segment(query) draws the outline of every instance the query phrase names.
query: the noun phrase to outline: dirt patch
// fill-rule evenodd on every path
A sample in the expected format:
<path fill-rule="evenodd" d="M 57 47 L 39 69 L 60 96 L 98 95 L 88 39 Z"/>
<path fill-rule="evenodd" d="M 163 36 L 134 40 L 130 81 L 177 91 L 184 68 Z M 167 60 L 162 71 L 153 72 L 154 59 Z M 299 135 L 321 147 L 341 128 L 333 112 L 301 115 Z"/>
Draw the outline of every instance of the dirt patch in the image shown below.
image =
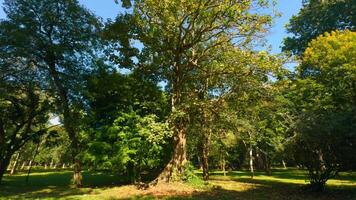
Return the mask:
<path fill-rule="evenodd" d="M 114 199 L 129 199 L 133 197 L 137 197 L 148 196 L 155 197 L 160 198 L 158 197 L 173 196 L 190 196 L 195 193 L 200 192 L 200 190 L 185 184 L 181 183 L 170 183 L 162 184 L 163 183 L 152 186 L 148 187 L 150 188 L 144 189 L 140 189 L 136 186 L 131 185 L 127 186 L 116 187 L 108 189 L 99 189 L 92 192 L 90 196 L 95 197 L 102 199 L 107 199 L 105 198 Z"/>

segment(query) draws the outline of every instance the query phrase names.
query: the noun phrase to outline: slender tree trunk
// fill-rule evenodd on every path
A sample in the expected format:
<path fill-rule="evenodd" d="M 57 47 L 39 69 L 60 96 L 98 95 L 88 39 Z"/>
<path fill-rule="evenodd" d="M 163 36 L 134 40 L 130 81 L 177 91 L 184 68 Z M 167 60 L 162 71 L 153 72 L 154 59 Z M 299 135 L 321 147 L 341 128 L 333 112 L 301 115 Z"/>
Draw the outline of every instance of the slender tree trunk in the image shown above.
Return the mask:
<path fill-rule="evenodd" d="M 222 161 L 222 167 L 223 175 L 226 176 L 226 161 L 224 156 L 223 154 Z"/>
<path fill-rule="evenodd" d="M 50 169 L 54 168 L 53 167 L 54 161 L 52 157 L 50 165 Z"/>
<path fill-rule="evenodd" d="M 287 169 L 286 164 L 284 160 L 282 160 L 282 164 L 284 169 Z"/>
<path fill-rule="evenodd" d="M 41 141 L 40 143 L 40 140 L 37 144 L 33 157 L 30 162 L 27 175 L 26 179 L 26 183 L 28 183 L 30 174 L 31 172 L 32 166 L 32 162 L 36 157 L 38 153 Z"/>
<path fill-rule="evenodd" d="M 26 163 L 26 161 L 23 161 L 21 168 L 21 170 L 24 170 Z"/>
<path fill-rule="evenodd" d="M 208 163 L 209 152 L 208 143 L 207 145 L 206 140 L 204 140 L 202 157 L 203 174 L 203 178 L 205 181 L 209 180 L 209 161 Z"/>
<path fill-rule="evenodd" d="M 11 175 L 15 174 L 18 163 L 20 156 L 20 152 L 18 152 L 15 159 L 14 163 L 11 170 L 10 175 Z"/>
<path fill-rule="evenodd" d="M 250 166 L 251 178 L 254 178 L 254 168 L 253 164 L 254 166 L 253 161 L 253 151 L 252 144 L 250 144 L 249 153 L 249 162 Z"/>
<path fill-rule="evenodd" d="M 30 169 L 32 166 L 33 159 L 32 158 L 29 162 L 28 167 L 27 165 L 27 170 L 31 170 Z"/>

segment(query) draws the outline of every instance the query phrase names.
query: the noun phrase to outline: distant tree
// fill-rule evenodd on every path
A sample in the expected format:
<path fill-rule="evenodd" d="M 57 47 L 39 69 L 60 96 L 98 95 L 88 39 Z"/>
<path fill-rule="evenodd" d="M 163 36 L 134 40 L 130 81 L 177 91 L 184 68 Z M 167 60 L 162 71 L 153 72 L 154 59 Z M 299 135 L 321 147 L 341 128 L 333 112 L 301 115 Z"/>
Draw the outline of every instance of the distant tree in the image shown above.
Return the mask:
<path fill-rule="evenodd" d="M 309 42 L 326 32 L 330 32 L 336 30 L 356 30 L 356 13 L 354 12 L 356 9 L 356 0 L 304 0 L 303 3 L 303 7 L 297 15 L 292 17 L 287 27 L 287 32 L 293 35 L 285 38 L 284 42 L 283 51 L 291 51 L 294 55 L 302 56 L 303 52 L 307 47 Z"/>
<path fill-rule="evenodd" d="M 72 142 L 72 156 L 75 163 L 74 172 L 74 181 L 77 186 L 81 186 L 81 171 L 79 154 L 78 121 L 79 117 L 78 106 L 82 102 L 80 92 L 84 75 L 90 69 L 92 56 L 96 54 L 97 34 L 100 30 L 101 24 L 97 18 L 89 11 L 80 5 L 77 0 L 65 0 L 61 1 L 53 0 L 4 0 L 4 8 L 7 18 L 1 21 L 0 42 L 0 49 L 10 54 L 15 58 L 20 58 L 27 62 L 32 63 L 32 66 L 41 77 L 40 82 L 41 87 L 51 91 L 52 97 L 56 99 L 57 111 L 61 117 L 64 126 L 68 135 Z"/>

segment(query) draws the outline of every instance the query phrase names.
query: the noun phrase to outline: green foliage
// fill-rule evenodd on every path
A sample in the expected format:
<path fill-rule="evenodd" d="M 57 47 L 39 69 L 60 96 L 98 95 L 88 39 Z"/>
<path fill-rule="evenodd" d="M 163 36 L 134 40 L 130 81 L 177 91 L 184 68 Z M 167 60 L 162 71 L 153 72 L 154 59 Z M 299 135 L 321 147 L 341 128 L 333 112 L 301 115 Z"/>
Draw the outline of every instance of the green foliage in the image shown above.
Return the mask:
<path fill-rule="evenodd" d="M 165 150 L 171 136 L 171 131 L 166 123 L 158 122 L 158 118 L 154 115 L 149 115 L 141 117 L 133 111 L 129 113 L 119 113 L 115 121 L 110 125 L 104 126 L 99 130 L 92 133 L 93 138 L 89 141 L 88 148 L 89 146 L 88 152 L 85 158 L 87 160 L 88 164 L 96 168 L 115 170 L 121 173 L 126 173 L 136 181 L 141 178 L 141 174 L 146 170 L 151 170 L 162 165 L 162 160 L 165 155 L 164 149 Z"/>
<path fill-rule="evenodd" d="M 302 65 L 297 69 L 299 77 L 292 87 L 291 93 L 291 97 L 298 115 L 298 119 L 296 122 L 296 128 L 297 134 L 295 148 L 297 161 L 302 165 L 308 168 L 310 180 L 315 190 L 322 190 L 326 181 L 337 173 L 341 169 L 353 169 L 356 167 L 348 161 L 355 160 L 355 150 L 354 146 L 356 141 L 356 110 L 355 103 L 356 95 L 355 90 L 356 64 L 355 60 L 356 54 L 355 44 L 356 38 L 354 32 L 345 31 L 328 33 L 312 41 L 304 53 Z"/>
<path fill-rule="evenodd" d="M 292 36 L 285 38 L 283 50 L 286 51 L 290 51 L 296 55 L 301 56 L 307 47 L 309 42 L 326 32 L 329 32 L 337 30 L 356 30 L 356 16 L 354 10 L 356 10 L 356 1 L 352 0 L 308 0 L 304 2 L 303 7 L 297 15 L 292 17 L 289 24 L 287 26 L 287 31 L 292 34 Z"/>

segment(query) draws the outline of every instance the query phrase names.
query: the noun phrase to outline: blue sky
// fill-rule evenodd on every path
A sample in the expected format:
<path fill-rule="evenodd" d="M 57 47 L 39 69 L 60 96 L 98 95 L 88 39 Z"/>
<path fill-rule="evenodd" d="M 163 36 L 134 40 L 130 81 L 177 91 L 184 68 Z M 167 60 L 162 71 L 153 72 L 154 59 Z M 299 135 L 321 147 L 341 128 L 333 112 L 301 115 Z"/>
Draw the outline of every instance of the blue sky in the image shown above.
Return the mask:
<path fill-rule="evenodd" d="M 282 12 L 282 16 L 276 20 L 274 25 L 267 37 L 268 42 L 272 45 L 272 52 L 276 53 L 280 52 L 280 47 L 284 37 L 287 35 L 284 26 L 289 20 L 292 15 L 297 14 L 301 6 L 301 0 L 278 0 L 278 12 Z M 118 13 L 124 11 L 119 5 L 114 3 L 114 0 L 78 0 L 97 15 L 104 19 L 111 18 L 115 18 Z M 2 9 L 0 11 L 0 18 L 4 18 L 5 16 Z M 0 0 L 1 6 L 4 0 Z"/>

